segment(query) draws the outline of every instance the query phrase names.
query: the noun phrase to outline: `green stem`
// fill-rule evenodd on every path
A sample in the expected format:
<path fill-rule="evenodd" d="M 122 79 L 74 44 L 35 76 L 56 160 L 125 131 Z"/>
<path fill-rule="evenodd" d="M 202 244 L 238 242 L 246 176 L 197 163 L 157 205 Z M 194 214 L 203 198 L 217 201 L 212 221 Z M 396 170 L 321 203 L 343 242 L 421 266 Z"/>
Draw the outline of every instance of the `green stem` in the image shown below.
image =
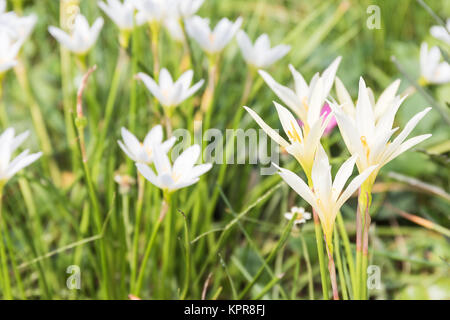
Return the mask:
<path fill-rule="evenodd" d="M 328 300 L 329 298 L 327 275 L 325 263 L 324 251 L 323 244 L 323 236 L 320 221 L 317 213 L 313 209 L 314 226 L 315 230 L 316 242 L 318 254 L 320 270 L 322 289 L 323 296 L 324 300 Z M 313 190 L 313 184 L 312 180 L 308 174 L 308 179 L 309 187 Z"/>
<path fill-rule="evenodd" d="M 60 180 L 60 173 L 57 165 L 53 157 L 53 150 L 49 136 L 42 113 L 39 106 L 33 96 L 26 70 L 23 62 L 19 61 L 18 65 L 15 67 L 15 71 L 20 84 L 24 91 L 27 104 L 30 109 L 33 124 L 41 146 L 44 156 L 43 162 L 46 170 L 51 176 L 55 184 L 59 186 Z"/>
<path fill-rule="evenodd" d="M 3 82 L 4 74 L 0 73 L 0 123 L 1 123 L 3 127 L 7 127 L 9 121 L 8 116 L 6 110 L 6 105 L 2 103 L 3 86 Z"/>
<path fill-rule="evenodd" d="M 212 114 L 215 95 L 215 89 L 218 79 L 218 59 L 217 55 L 209 57 L 208 78 L 208 85 L 202 97 L 200 109 L 203 115 L 204 125 L 204 131 L 208 130 L 210 127 L 211 116 Z"/>
<path fill-rule="evenodd" d="M 138 64 L 140 48 L 140 36 L 138 32 L 138 28 L 134 28 L 132 34 L 132 46 L 131 69 L 131 75 L 130 79 L 131 83 L 130 94 L 130 99 L 129 122 L 130 132 L 135 132 L 136 127 L 137 111 L 137 84 L 134 78 L 138 70 Z"/>
<path fill-rule="evenodd" d="M 166 290 L 168 286 L 167 280 L 169 279 L 169 273 L 172 260 L 171 252 L 172 246 L 173 241 L 172 240 L 175 233 L 174 230 L 175 227 L 173 206 L 171 194 L 167 194 L 165 197 L 169 206 L 169 209 L 167 215 L 166 223 L 164 227 L 164 240 L 163 245 L 162 268 L 162 277 L 163 287 L 161 290 L 162 297 L 165 298 Z"/>
<path fill-rule="evenodd" d="M 72 106 L 71 65 L 71 59 L 70 52 L 66 49 L 61 46 L 60 50 L 61 70 L 61 75 L 63 98 L 63 107 L 64 115 L 67 140 L 68 146 L 71 151 L 73 172 L 77 172 L 79 161 L 78 163 L 77 145 L 76 147 L 75 136 L 76 136 L 75 129 L 72 119 L 73 105 Z M 65 25 L 65 16 L 64 7 L 61 3 L 60 10 L 60 21 L 61 25 Z"/>
<path fill-rule="evenodd" d="M 147 245 L 143 259 L 140 267 L 136 284 L 134 287 L 133 295 L 139 296 L 142 286 L 146 268 L 151 253 L 154 245 L 157 234 L 160 228 L 162 222 L 169 209 L 170 204 L 169 203 L 170 199 L 162 203 L 160 215 L 154 227 Z"/>
<path fill-rule="evenodd" d="M 346 259 L 349 269 L 352 287 L 353 288 L 355 287 L 356 283 L 356 275 L 354 261 L 354 257 L 351 250 L 350 243 L 349 239 L 341 213 L 339 212 L 337 215 L 337 224 L 339 233 L 343 242 Z"/>
<path fill-rule="evenodd" d="M 300 236 L 302 243 L 302 251 L 303 249 L 306 264 L 308 276 L 308 286 L 309 296 L 310 300 L 314 300 L 314 290 L 313 275 L 308 249 L 306 243 L 302 234 Z"/>
<path fill-rule="evenodd" d="M 334 243 L 336 259 L 339 278 L 339 281 L 341 285 L 341 288 L 342 296 L 344 300 L 348 300 L 348 296 L 346 283 L 344 274 L 343 265 L 340 252 L 340 247 L 338 230 L 334 230 Z"/>
<path fill-rule="evenodd" d="M 86 183 L 88 188 L 88 193 L 92 206 L 94 214 L 94 219 L 98 234 L 103 234 L 102 221 L 102 216 L 100 211 L 100 207 L 98 199 L 87 162 L 86 153 L 84 133 L 84 118 L 77 118 L 77 123 L 76 127 L 78 136 L 79 147 L 79 151 L 81 155 L 81 161 Z M 108 265 L 106 253 L 105 244 L 103 237 L 99 241 L 100 260 L 102 272 L 102 277 L 104 289 L 104 295 L 107 300 L 109 296 L 109 286 Z"/>
<path fill-rule="evenodd" d="M 185 264 L 186 266 L 184 288 L 181 295 L 180 299 L 183 300 L 186 298 L 189 288 L 190 277 L 191 267 L 191 254 L 190 243 L 189 232 L 187 222 L 187 218 L 183 213 L 184 219 L 184 230 L 185 244 L 184 242 L 185 248 Z"/>
<path fill-rule="evenodd" d="M 96 168 L 93 172 L 97 172 L 104 149 L 105 145 L 105 140 L 108 133 L 110 123 L 112 119 L 115 104 L 119 87 L 121 75 L 125 63 L 126 55 L 125 48 L 124 50 L 121 46 L 118 57 L 112 80 L 111 86 L 107 100 L 103 125 L 97 145 L 97 151 L 94 163 L 97 163 Z M 95 173 L 94 176 L 98 176 Z"/>
<path fill-rule="evenodd" d="M 360 203 L 358 203 L 356 218 L 356 269 L 355 273 L 354 292 L 354 300 L 360 300 L 361 282 L 361 278 L 362 256 L 362 225 L 361 210 Z"/>
<path fill-rule="evenodd" d="M 8 231 L 3 227 L 4 221 L 3 222 L 2 210 L 3 190 L 5 182 L 0 180 L 0 255 L 2 267 L 2 271 L 4 298 L 7 300 L 11 300 L 13 299 L 11 287 L 10 278 L 8 270 L 8 266 L 6 253 L 4 245 L 3 233 Z"/>
<path fill-rule="evenodd" d="M 134 230 L 133 243 L 133 263 L 131 279 L 132 286 L 136 280 L 136 276 L 138 265 L 139 242 L 140 228 L 142 213 L 143 204 L 145 189 L 145 179 L 142 175 L 138 174 L 138 198 L 136 208 L 136 214 Z"/>
<path fill-rule="evenodd" d="M 367 192 L 366 203 L 364 218 L 363 232 L 362 259 L 362 263 L 361 294 L 361 299 L 367 300 L 367 278 L 368 256 L 368 250 L 369 232 L 371 220 L 370 215 L 370 208 L 372 200 L 371 192 Z"/>

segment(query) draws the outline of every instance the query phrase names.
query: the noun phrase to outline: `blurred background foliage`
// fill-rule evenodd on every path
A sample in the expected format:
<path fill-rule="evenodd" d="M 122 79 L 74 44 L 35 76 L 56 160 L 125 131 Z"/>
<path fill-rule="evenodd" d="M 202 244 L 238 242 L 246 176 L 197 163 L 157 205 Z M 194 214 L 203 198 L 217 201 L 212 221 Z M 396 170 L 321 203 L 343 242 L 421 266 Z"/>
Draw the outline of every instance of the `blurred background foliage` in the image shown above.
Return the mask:
<path fill-rule="evenodd" d="M 224 16 L 234 19 L 241 15 L 244 19 L 243 27 L 253 40 L 261 33 L 268 33 L 273 44 L 285 43 L 292 46 L 291 52 L 268 71 L 279 83 L 293 85 L 288 63 L 292 64 L 309 80 L 315 72 L 323 70 L 338 55 L 344 57 L 337 73 L 356 100 L 359 76 L 363 77 L 377 95 L 397 78 L 402 79 L 400 93 L 411 85 L 392 61 L 393 55 L 414 81 L 420 77 L 419 50 L 421 42 L 440 46 L 448 53 L 449 48 L 429 34 L 430 27 L 438 23 L 416 0 L 350 0 L 346 1 L 292 0 L 206 0 L 198 15 L 210 18 L 213 25 Z M 420 123 L 413 134 L 433 133 L 433 137 L 386 166 L 377 181 L 374 202 L 371 263 L 381 267 L 381 290 L 371 290 L 372 297 L 381 299 L 450 298 L 449 257 L 449 237 L 418 225 L 400 216 L 388 205 L 422 217 L 446 228 L 450 228 L 449 176 L 450 127 L 434 109 Z M 231 165 L 228 169 L 214 213 L 214 218 L 203 232 L 222 227 L 267 191 L 272 192 L 245 217 L 221 250 L 221 261 L 215 260 L 210 292 L 216 292 L 222 287 L 219 298 L 233 298 L 233 288 L 242 288 L 261 267 L 261 260 L 274 246 L 285 223 L 283 215 L 293 204 L 307 205 L 285 185 L 278 186 L 280 178 L 260 176 L 258 166 Z M 39 263 L 26 264 L 31 260 L 75 242 L 86 192 L 80 185 L 70 189 L 58 189 L 37 170 L 21 174 L 30 179 L 35 201 L 34 212 L 27 210 L 17 184 L 7 186 L 7 218 L 19 265 L 25 263 L 22 269 L 29 277 L 23 277 L 27 296 L 33 298 L 68 298 L 70 293 L 65 287 L 65 268 L 72 263 L 73 250 L 63 250 Z M 59 1 L 14 0 L 7 3 L 26 14 L 35 12 L 40 18 L 31 38 L 25 45 L 22 56 L 28 70 L 33 93 L 44 115 L 60 167 L 65 170 L 66 188 L 78 177 L 71 171 L 62 107 L 61 72 L 59 44 L 46 32 L 49 25 L 59 26 Z M 283 278 L 266 292 L 262 291 L 274 276 L 264 274 L 248 296 L 274 299 L 288 297 L 304 300 L 312 296 L 308 288 L 308 260 L 316 280 L 313 290 L 314 297 L 320 297 L 317 257 L 312 223 L 308 223 L 300 230 L 294 230 L 287 246 L 278 252 L 271 267 L 275 275 L 283 274 Z M 228 127 L 238 109 L 247 68 L 234 41 L 224 52 L 212 126 L 222 130 Z M 89 56 L 88 65 L 98 64 L 98 69 L 92 76 L 90 87 L 94 88 L 100 110 L 95 110 L 87 103 L 87 113 L 103 113 L 119 48 L 116 26 L 105 16 L 105 26 L 95 47 Z M 108 179 L 125 160 L 116 143 L 122 126 L 127 125 L 130 85 L 127 71 L 122 79 L 106 153 L 101 163 L 106 179 L 99 182 L 99 193 L 103 195 L 103 204 L 107 209 L 111 201 L 119 208 L 119 200 L 111 196 Z M 19 131 L 32 128 L 27 106 L 28 101 L 13 75 L 6 78 L 4 103 L 11 121 Z M 248 104 L 259 113 L 274 127 L 280 126 L 272 101 L 278 99 L 259 77 Z M 160 110 L 153 108 L 152 99 L 143 86 L 138 83 L 138 123 L 136 136 L 143 137 L 150 127 L 160 122 Z M 182 49 L 164 30 L 161 41 L 161 65 L 178 75 Z M 415 93 L 404 102 L 396 118 L 397 125 L 403 127 L 412 115 L 430 105 L 420 93 Z M 334 157 L 333 164 L 340 165 L 348 154 L 338 129 L 323 141 Z M 138 70 L 152 73 L 152 59 L 146 27 L 139 29 L 141 43 Z M 78 297 L 97 298 L 96 270 L 91 270 L 91 254 L 84 263 L 90 271 L 83 273 L 83 289 Z M 427 92 L 448 112 L 450 97 L 450 84 L 426 87 Z M 195 79 L 207 78 L 207 62 L 201 50 L 193 43 L 195 58 Z M 381 10 L 381 29 L 367 29 L 366 22 L 369 16 L 367 7 L 376 4 Z M 427 0 L 427 4 L 443 19 L 450 17 L 450 1 Z M 91 22 L 101 13 L 95 1 L 81 0 L 81 10 Z M 343 213 L 349 232 L 354 235 L 354 209 L 357 203 L 354 199 L 345 206 Z M 187 107 L 180 106 L 173 127 L 188 127 Z M 209 195 L 215 190 L 220 166 L 206 176 Z M 211 254 L 209 245 L 202 244 L 202 248 L 196 248 L 199 261 Z M 300 167 L 284 154 L 282 164 L 300 172 Z M 240 128 L 257 127 L 252 119 L 246 115 L 241 122 Z M 194 290 L 192 298 L 198 298 L 202 282 Z M 116 297 L 125 298 L 124 291 L 117 290 Z M 187 191 L 183 196 L 188 198 L 198 193 Z M 73 87 L 80 75 L 73 73 Z M 37 140 L 30 139 L 29 146 L 37 146 Z M 144 228 L 151 228 L 149 221 L 144 220 Z M 64 194 L 70 194 L 70 202 L 65 199 Z M 115 279 L 120 288 L 122 279 Z M 120 215 L 120 209 L 114 209 L 115 214 Z"/>

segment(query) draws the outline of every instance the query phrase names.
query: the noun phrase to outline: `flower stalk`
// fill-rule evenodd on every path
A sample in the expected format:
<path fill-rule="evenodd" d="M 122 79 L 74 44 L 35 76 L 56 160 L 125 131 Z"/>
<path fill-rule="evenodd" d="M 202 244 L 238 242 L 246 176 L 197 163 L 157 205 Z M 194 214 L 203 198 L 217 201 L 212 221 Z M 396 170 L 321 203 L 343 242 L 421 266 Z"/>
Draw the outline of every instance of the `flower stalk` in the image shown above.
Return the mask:
<path fill-rule="evenodd" d="M 91 175 L 87 162 L 88 162 L 86 151 L 84 131 L 87 121 L 83 113 L 82 102 L 83 91 L 84 91 L 89 75 L 96 70 L 96 65 L 95 67 L 90 68 L 83 78 L 77 96 L 77 100 L 76 117 L 74 123 L 76 130 L 78 145 L 80 152 L 83 171 L 88 190 L 89 197 L 91 202 L 94 213 L 94 219 L 98 234 L 103 234 L 102 219 L 99 202 Z M 109 284 L 108 267 L 105 244 L 103 239 L 99 240 L 100 261 L 101 265 L 104 295 L 107 300 L 109 296 Z"/>
<path fill-rule="evenodd" d="M 166 215 L 170 208 L 170 197 L 166 197 L 161 204 L 161 208 L 159 217 L 152 231 L 151 235 L 147 244 L 145 252 L 139 271 L 137 280 L 133 290 L 133 295 L 139 296 L 140 292 L 142 288 L 144 277 L 148 261 L 153 247 L 155 243 L 155 240 L 161 225 Z"/>
<path fill-rule="evenodd" d="M 205 122 L 204 126 L 205 130 L 209 129 L 210 124 L 215 93 L 215 88 L 218 81 L 218 77 L 219 57 L 216 55 L 209 55 L 208 58 L 209 63 L 208 66 L 208 82 L 207 87 L 202 97 L 200 107 L 201 117 Z"/>
<path fill-rule="evenodd" d="M 11 300 L 13 299 L 10 280 L 10 275 L 9 275 L 7 259 L 6 252 L 4 244 L 3 237 L 4 232 L 6 232 L 6 228 L 4 228 L 4 222 L 2 214 L 3 196 L 3 192 L 5 183 L 0 180 L 0 256 L 2 268 L 2 273 L 3 295 L 6 300 Z"/>

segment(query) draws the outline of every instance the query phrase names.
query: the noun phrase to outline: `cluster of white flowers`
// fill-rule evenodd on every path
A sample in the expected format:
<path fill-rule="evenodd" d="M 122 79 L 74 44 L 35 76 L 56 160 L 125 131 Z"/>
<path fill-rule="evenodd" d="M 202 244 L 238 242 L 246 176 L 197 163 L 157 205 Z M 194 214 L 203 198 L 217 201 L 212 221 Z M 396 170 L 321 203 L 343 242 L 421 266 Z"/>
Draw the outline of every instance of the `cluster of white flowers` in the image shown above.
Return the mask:
<path fill-rule="evenodd" d="M 28 16 L 18 16 L 14 11 L 7 12 L 6 0 L 0 0 L 0 83 L 6 72 L 17 65 L 19 52 L 25 42 L 31 34 L 37 21 L 37 16 L 33 14 Z M 22 151 L 16 158 L 12 158 L 14 154 L 27 138 L 30 135 L 28 131 L 16 136 L 14 128 L 9 128 L 0 134 L 0 189 L 17 173 L 41 157 L 42 153 L 29 154 L 29 150 Z"/>
<path fill-rule="evenodd" d="M 168 153 L 176 141 L 175 136 L 163 142 L 163 130 L 161 126 L 157 125 L 149 131 L 142 144 L 136 137 L 126 129 L 122 127 L 122 134 L 123 142 L 118 140 L 118 144 L 128 157 L 135 162 L 138 170 L 144 177 L 154 185 L 165 191 L 172 192 L 182 188 L 187 187 L 198 182 L 200 176 L 207 172 L 212 168 L 212 164 L 207 164 L 195 165 L 199 158 L 201 151 L 199 145 L 194 145 L 188 148 L 176 158 L 173 167 L 170 163 Z M 156 170 L 156 174 L 151 167 L 152 165 Z"/>
<path fill-rule="evenodd" d="M 446 61 L 442 61 L 441 51 L 437 45 L 429 49 L 427 42 L 422 42 L 420 49 L 420 65 L 421 77 L 420 81 L 422 85 L 431 84 L 444 84 L 450 82 L 450 64 Z M 450 19 L 447 19 L 446 26 L 435 26 L 431 27 L 430 32 L 433 37 L 440 40 L 448 45 L 450 44 Z"/>
<path fill-rule="evenodd" d="M 274 101 L 283 130 L 288 137 L 289 141 L 284 138 L 275 130 L 266 124 L 264 120 L 248 107 L 244 107 L 267 134 L 289 153 L 295 157 L 302 167 L 308 179 L 308 184 L 291 171 L 279 168 L 281 177 L 305 200 L 313 207 L 320 219 L 326 238 L 330 241 L 333 228 L 337 213 L 346 200 L 359 188 L 363 186 L 366 191 L 370 193 L 378 172 L 384 165 L 419 143 L 430 137 L 430 133 L 405 140 L 419 122 L 431 109 L 426 109 L 414 116 L 394 139 L 390 141 L 397 128 L 392 128 L 397 111 L 406 97 L 401 98 L 396 94 L 400 83 L 398 79 L 384 91 L 376 102 L 372 92 L 365 84 L 364 80 L 360 78 L 358 99 L 355 106 L 347 90 L 336 74 L 341 58 L 337 57 L 322 74 L 316 73 L 308 86 L 300 72 L 289 66 L 294 78 L 295 89 L 293 90 L 278 83 L 267 73 L 263 70 L 258 71 L 265 81 L 276 94 L 295 114 L 297 118 L 286 108 Z M 345 144 L 352 156 L 341 166 L 333 182 L 328 157 L 321 144 L 321 138 L 330 122 L 335 117 Z M 351 176 L 355 163 L 360 174 L 344 189 L 346 182 Z M 334 82 L 335 83 L 339 105 L 329 96 Z M 333 112 L 325 114 L 320 113 L 325 105 L 329 105 Z"/>
<path fill-rule="evenodd" d="M 17 15 L 14 11 L 8 12 L 6 10 L 6 0 L 0 0 L 0 78 L 5 72 L 14 67 L 17 63 L 17 58 L 20 50 L 25 41 L 26 41 L 32 32 L 37 21 L 37 16 L 35 15 L 24 16 L 24 17 Z"/>

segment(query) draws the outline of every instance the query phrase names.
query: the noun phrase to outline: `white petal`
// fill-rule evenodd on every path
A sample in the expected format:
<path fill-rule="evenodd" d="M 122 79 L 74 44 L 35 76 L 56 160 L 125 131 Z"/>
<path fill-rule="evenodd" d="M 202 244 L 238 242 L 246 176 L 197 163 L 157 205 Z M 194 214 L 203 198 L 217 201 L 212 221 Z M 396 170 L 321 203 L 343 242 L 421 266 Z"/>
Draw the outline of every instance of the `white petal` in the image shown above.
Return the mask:
<path fill-rule="evenodd" d="M 199 145 L 193 145 L 186 149 L 175 161 L 173 167 L 173 171 L 177 174 L 181 175 L 188 174 L 190 170 L 192 170 L 193 167 L 197 161 L 200 155 L 201 149 Z"/>
<path fill-rule="evenodd" d="M 288 136 L 291 142 L 296 141 L 300 142 L 300 144 L 303 140 L 303 134 L 301 129 L 297 121 L 294 117 L 286 108 L 279 104 L 275 102 L 274 102 L 280 121 L 285 132 Z"/>
<path fill-rule="evenodd" d="M 263 78 L 266 83 L 283 102 L 293 111 L 300 116 L 300 117 L 305 115 L 301 113 L 302 106 L 297 95 L 290 89 L 276 82 L 269 74 L 262 70 L 259 70 L 259 73 Z"/>
<path fill-rule="evenodd" d="M 258 124 L 266 133 L 268 135 L 275 141 L 280 145 L 285 148 L 289 147 L 289 143 L 283 138 L 273 129 L 264 122 L 254 111 L 249 108 L 245 106 L 244 105 L 245 110 L 249 113 Z"/>
<path fill-rule="evenodd" d="M 361 185 L 370 175 L 376 168 L 377 170 L 378 165 L 375 165 L 368 168 L 362 172 L 362 173 L 355 177 L 345 190 L 339 197 L 336 203 L 336 210 L 339 210 L 342 206 L 352 195 Z"/>
<path fill-rule="evenodd" d="M 333 196 L 332 201 L 335 202 L 342 191 L 347 181 L 351 175 L 353 171 L 357 156 L 358 155 L 353 155 L 342 164 L 337 173 L 333 182 Z"/>
<path fill-rule="evenodd" d="M 274 164 L 279 170 L 279 174 L 286 183 L 298 194 L 314 208 L 317 210 L 317 204 L 315 196 L 312 192 L 308 186 L 302 179 L 292 172 L 286 169 L 278 167 Z"/>
<path fill-rule="evenodd" d="M 141 175 L 151 183 L 156 186 L 160 188 L 162 188 L 164 187 L 160 182 L 158 178 L 150 167 L 147 165 L 139 163 L 137 163 L 136 166 Z"/>

